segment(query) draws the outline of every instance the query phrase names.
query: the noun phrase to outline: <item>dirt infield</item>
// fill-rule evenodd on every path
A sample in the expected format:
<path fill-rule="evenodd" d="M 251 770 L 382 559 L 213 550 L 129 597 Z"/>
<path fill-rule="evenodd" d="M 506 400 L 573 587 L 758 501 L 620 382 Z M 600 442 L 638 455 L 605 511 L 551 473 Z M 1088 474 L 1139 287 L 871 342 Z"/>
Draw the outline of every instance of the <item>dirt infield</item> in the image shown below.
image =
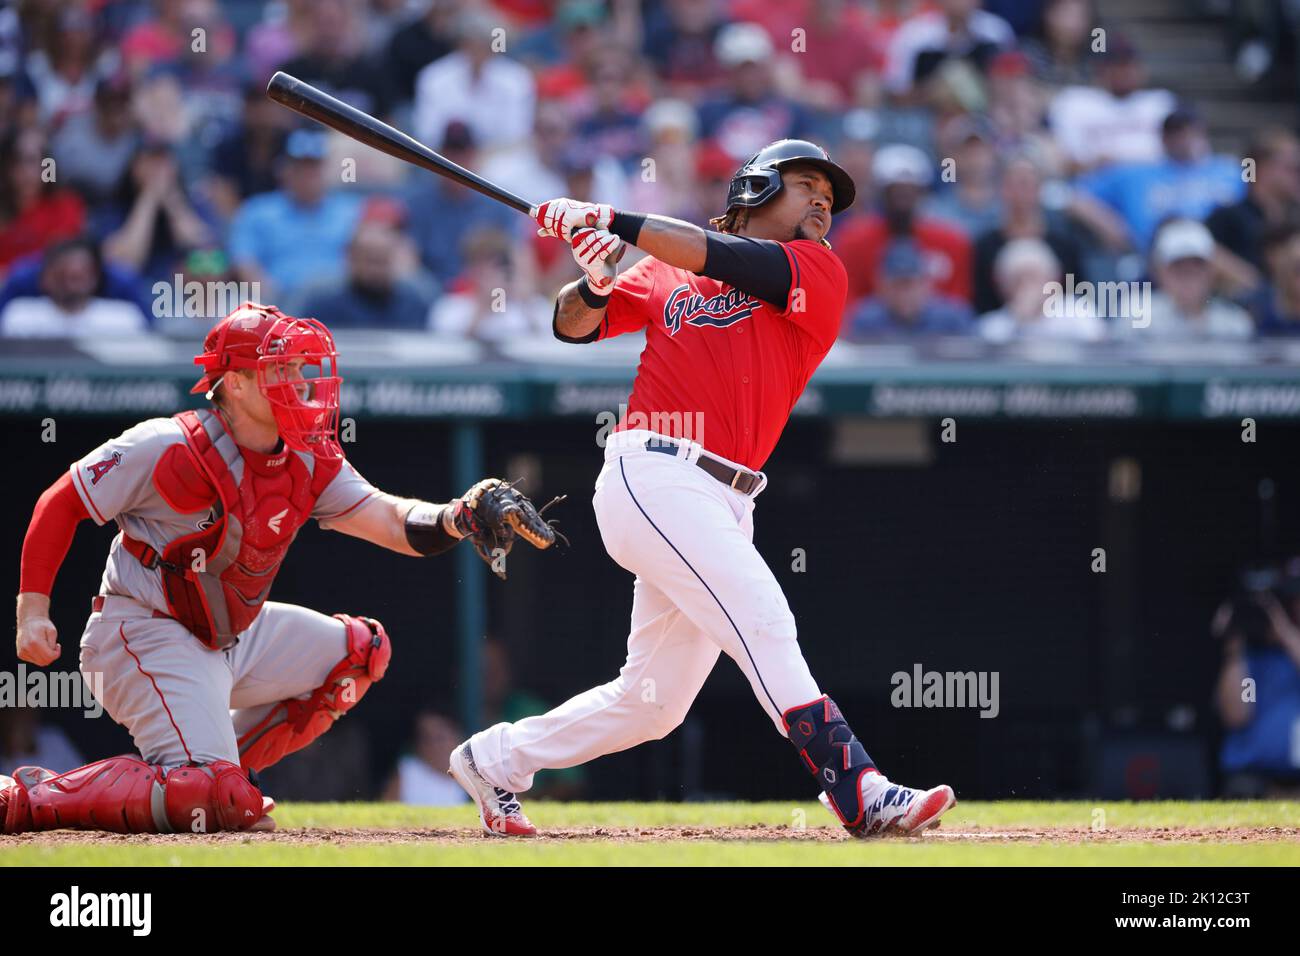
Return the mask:
<path fill-rule="evenodd" d="M 459 845 L 492 839 L 475 828 L 287 828 L 272 832 L 156 835 L 132 835 L 70 830 L 0 836 L 0 853 L 9 848 L 37 844 L 47 846 L 175 846 L 251 844 L 274 845 Z M 1094 830 L 1087 827 L 1001 827 L 957 826 L 932 830 L 916 837 L 891 837 L 886 839 L 943 843 L 1090 844 L 1123 843 L 1300 843 L 1300 827 L 1140 827 Z M 851 841 L 846 832 L 828 827 L 799 828 L 756 824 L 730 827 L 681 826 L 556 828 L 544 831 L 530 842 L 563 844 L 574 840 L 616 843 L 662 843 L 698 841 L 824 843 Z"/>

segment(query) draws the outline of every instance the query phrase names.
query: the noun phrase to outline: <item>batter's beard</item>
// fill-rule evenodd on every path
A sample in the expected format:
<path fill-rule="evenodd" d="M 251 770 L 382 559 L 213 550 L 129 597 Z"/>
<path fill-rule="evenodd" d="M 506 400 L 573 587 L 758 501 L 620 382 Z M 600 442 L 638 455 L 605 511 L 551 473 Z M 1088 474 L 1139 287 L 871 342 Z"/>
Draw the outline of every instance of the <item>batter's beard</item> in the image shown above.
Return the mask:
<path fill-rule="evenodd" d="M 791 241 L 800 240 L 804 240 L 813 241 L 813 237 L 807 234 L 800 223 L 794 227 L 793 233 Z"/>

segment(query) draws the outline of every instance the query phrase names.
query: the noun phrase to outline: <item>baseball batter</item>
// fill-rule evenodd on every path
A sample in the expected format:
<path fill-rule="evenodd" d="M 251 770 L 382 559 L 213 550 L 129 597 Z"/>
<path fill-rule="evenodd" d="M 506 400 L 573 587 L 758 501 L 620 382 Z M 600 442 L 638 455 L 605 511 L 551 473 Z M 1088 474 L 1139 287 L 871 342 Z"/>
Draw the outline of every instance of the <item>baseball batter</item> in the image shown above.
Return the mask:
<path fill-rule="evenodd" d="M 112 757 L 60 775 L 28 766 L 0 779 L 0 829 L 7 833 L 72 827 L 135 833 L 273 829 L 272 803 L 259 789 L 256 773 L 321 736 L 383 676 L 391 658 L 390 640 L 378 620 L 345 614 L 330 615 L 267 600 L 274 578 L 298 530 L 308 520 L 409 556 L 440 554 L 466 536 L 491 565 L 520 536 L 536 546 L 547 547 L 555 535 L 524 496 L 495 478 L 479 482 L 462 498 L 445 505 L 395 497 L 375 489 L 345 459 L 337 437 L 340 382 L 334 341 L 323 323 L 285 316 L 275 308 L 246 302 L 211 329 L 196 360 L 204 372 L 192 391 L 207 394 L 211 408 L 142 422 L 74 463 L 39 499 L 24 543 L 17 614 L 18 657 L 44 667 L 62 653 L 49 611 L 53 581 L 82 519 L 119 526 L 80 646 L 81 671 L 102 673 L 103 707 L 131 733 L 140 755 Z"/>
<path fill-rule="evenodd" d="M 892 783 L 876 767 L 832 700 L 819 687 L 800 653 L 795 622 L 779 584 L 752 544 L 755 500 L 768 483 L 762 471 L 805 385 L 836 339 L 846 298 L 847 272 L 826 241 L 833 215 L 852 205 L 855 187 L 849 175 L 812 142 L 785 139 L 763 148 L 735 174 L 715 234 L 684 222 L 558 198 L 533 210 L 542 234 L 570 243 L 584 276 L 558 294 L 553 331 L 563 342 L 588 343 L 643 329 L 646 342 L 625 414 L 605 446 L 605 462 L 595 484 L 594 507 L 604 545 L 612 558 L 636 577 L 627 659 L 617 679 L 578 695 L 546 714 L 488 727 L 452 752 L 449 771 L 478 803 L 484 828 L 498 835 L 535 834 L 516 797 L 541 769 L 568 767 L 666 735 L 681 723 L 722 651 L 741 667 L 762 707 L 822 788 L 821 800 L 856 837 L 886 832 L 915 833 L 933 825 L 957 801 L 948 785 L 922 791 Z M 648 254 L 616 279 L 616 263 L 628 243 Z"/>

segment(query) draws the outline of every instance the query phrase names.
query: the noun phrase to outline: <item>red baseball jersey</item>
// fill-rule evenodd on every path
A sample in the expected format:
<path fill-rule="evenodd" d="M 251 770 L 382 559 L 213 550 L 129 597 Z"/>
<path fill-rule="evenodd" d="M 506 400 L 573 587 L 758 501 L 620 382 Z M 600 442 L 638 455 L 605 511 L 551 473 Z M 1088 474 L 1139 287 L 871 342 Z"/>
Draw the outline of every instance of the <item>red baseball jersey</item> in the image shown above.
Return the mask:
<path fill-rule="evenodd" d="M 708 451 L 754 470 L 761 469 L 775 447 L 792 410 L 810 377 L 836 340 L 846 299 L 847 275 L 841 260 L 825 246 L 806 239 L 782 244 L 791 268 L 791 290 L 785 311 L 716 280 L 645 257 L 619 277 L 610 298 L 599 339 L 645 329 L 646 339 L 629 403 L 617 429 L 642 428 L 698 442 Z"/>

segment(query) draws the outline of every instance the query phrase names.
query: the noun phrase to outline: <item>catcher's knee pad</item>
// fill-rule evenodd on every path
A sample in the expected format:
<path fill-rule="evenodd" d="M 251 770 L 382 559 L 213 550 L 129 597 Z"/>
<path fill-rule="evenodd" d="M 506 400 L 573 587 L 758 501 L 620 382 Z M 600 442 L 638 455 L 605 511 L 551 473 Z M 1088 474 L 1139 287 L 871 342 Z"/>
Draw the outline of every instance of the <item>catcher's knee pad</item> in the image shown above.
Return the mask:
<path fill-rule="evenodd" d="M 864 812 L 860 783 L 863 774 L 876 768 L 874 763 L 852 732 L 834 702 L 826 695 L 811 703 L 789 709 L 782 716 L 789 737 L 807 768 L 817 780 L 843 824 L 849 828 L 861 822 Z"/>
<path fill-rule="evenodd" d="M 239 740 L 241 765 L 258 772 L 307 745 L 327 731 L 340 716 L 349 711 L 385 672 L 391 656 L 391 645 L 385 630 L 377 620 L 336 613 L 345 626 L 347 635 L 347 654 L 329 673 L 322 684 L 306 698 L 282 701 Z"/>
<path fill-rule="evenodd" d="M 147 763 L 138 757 L 126 755 L 104 760 L 58 775 L 39 767 L 23 767 L 15 771 L 13 785 L 5 788 L 3 831 L 7 833 L 68 828 L 130 833 L 209 832 L 219 830 L 245 830 L 263 816 L 262 794 L 241 767 L 227 761 L 168 769 Z"/>

